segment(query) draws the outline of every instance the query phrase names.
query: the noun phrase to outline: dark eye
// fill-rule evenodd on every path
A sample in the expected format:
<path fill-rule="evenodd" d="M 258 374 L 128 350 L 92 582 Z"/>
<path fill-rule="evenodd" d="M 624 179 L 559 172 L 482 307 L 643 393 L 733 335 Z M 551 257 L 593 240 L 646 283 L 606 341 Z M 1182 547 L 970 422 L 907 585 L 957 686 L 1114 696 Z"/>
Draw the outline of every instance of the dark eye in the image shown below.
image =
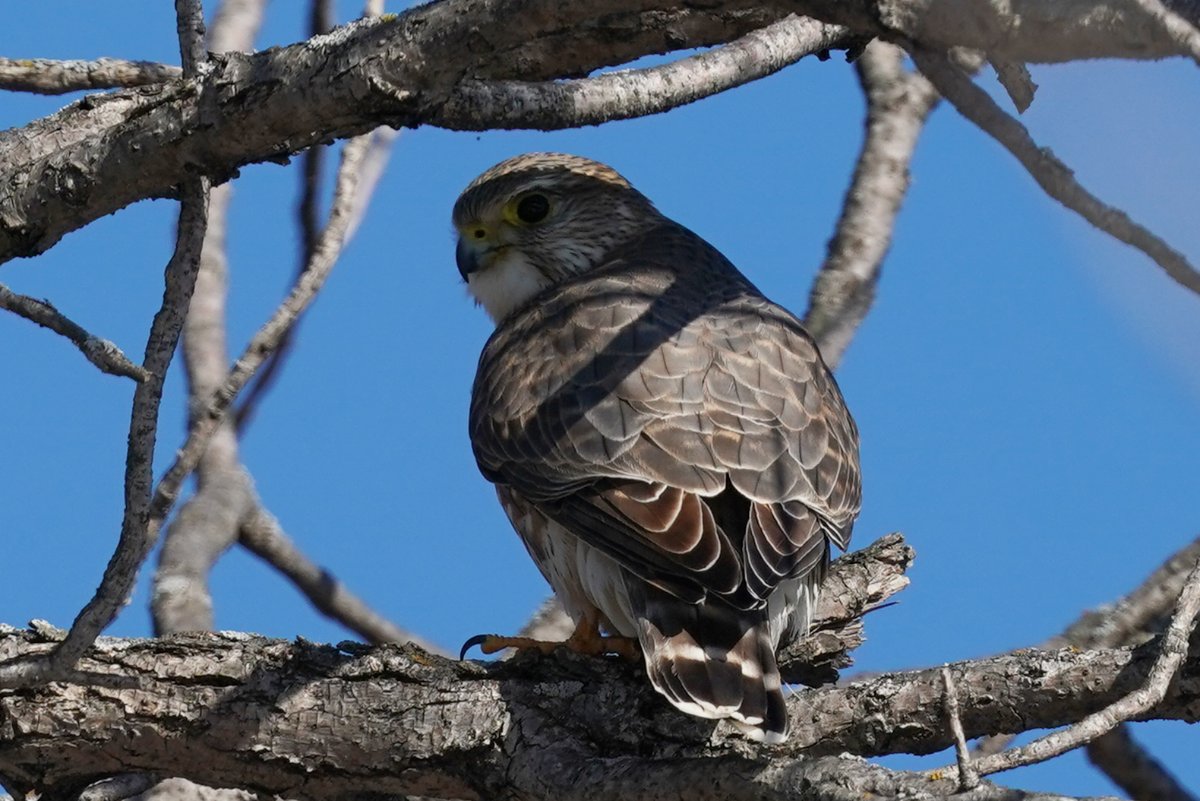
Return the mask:
<path fill-rule="evenodd" d="M 516 207 L 516 215 L 523 222 L 529 224 L 535 224 L 546 218 L 550 208 L 550 203 L 544 195 L 534 193 L 521 198 Z"/>

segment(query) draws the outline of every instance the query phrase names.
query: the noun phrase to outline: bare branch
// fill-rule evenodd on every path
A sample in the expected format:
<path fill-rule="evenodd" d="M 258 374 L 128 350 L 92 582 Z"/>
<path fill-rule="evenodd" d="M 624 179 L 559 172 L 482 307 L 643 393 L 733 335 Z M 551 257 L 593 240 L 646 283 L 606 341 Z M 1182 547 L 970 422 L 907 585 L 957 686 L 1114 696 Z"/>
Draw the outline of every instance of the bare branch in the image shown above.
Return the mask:
<path fill-rule="evenodd" d="M 286 576 L 310 601 L 319 611 L 353 631 L 372 644 L 410 642 L 432 653 L 447 655 L 440 647 L 398 627 L 371 609 L 358 597 L 329 572 L 309 560 L 284 533 L 275 518 L 259 505 L 240 530 L 240 543 Z"/>
<path fill-rule="evenodd" d="M 465 798 L 575 798 L 594 797 L 649 798 L 672 787 L 665 778 L 689 770 L 715 779 L 686 786 L 734 798 L 797 798 L 808 770 L 836 764 L 820 757 L 839 753 L 935 752 L 951 743 L 940 703 L 944 687 L 940 669 L 889 674 L 867 682 L 797 692 L 788 701 L 795 728 L 788 743 L 762 751 L 725 725 L 681 715 L 654 692 L 637 666 L 565 653 L 490 663 L 448 661 L 409 646 L 333 647 L 228 634 L 176 636 L 160 641 L 103 640 L 81 666 L 88 678 L 0 694 L 0 715 L 12 724 L 0 729 L 0 773 L 29 789 L 62 784 L 74 776 L 143 769 L 171 772 L 203 783 L 313 799 L 346 798 L 347 777 L 359 797 L 404 794 Z M 1121 697 L 1142 683 L 1155 662 L 1152 650 L 1025 651 L 953 666 L 966 738 L 1000 726 L 1030 729 L 1057 725 Z M 1192 656 L 1153 716 L 1194 720 L 1200 713 L 1200 657 Z M 45 649 L 33 635 L 16 632 L 0 637 L 0 655 Z M 921 776 L 929 793 L 950 793 L 956 788 L 951 773 L 937 782 Z M 852 759 L 835 761 L 847 777 L 872 767 Z M 145 743 L 184 743 L 186 748 L 146 749 Z M 798 778 L 792 784 L 771 770 Z M 715 780 L 725 769 L 729 785 Z"/>
<path fill-rule="evenodd" d="M 180 78 L 183 74 L 179 67 L 151 62 L 104 58 L 93 61 L 37 59 L 13 59 L 0 57 L 0 90 L 18 91 L 51 95 L 77 91 L 139 86 L 166 82 Z"/>
<path fill-rule="evenodd" d="M 333 205 L 328 223 L 309 267 L 297 280 L 288 296 L 250 342 L 222 384 L 204 407 L 197 412 L 190 427 L 188 438 L 177 453 L 175 460 L 157 485 L 150 509 L 150 530 L 156 532 L 172 506 L 185 479 L 195 468 L 214 434 L 221 425 L 232 402 L 320 291 L 339 256 L 350 217 L 359 174 L 358 167 L 365 153 L 369 137 L 355 137 L 343 150 Z"/>
<path fill-rule="evenodd" d="M 1121 723 L 1145 714 L 1156 707 L 1167 694 L 1169 686 L 1187 655 L 1189 636 L 1200 608 L 1200 563 L 1196 563 L 1187 580 L 1171 623 L 1161 642 L 1160 653 L 1141 686 L 1127 695 L 1064 730 L 1047 735 L 1019 748 L 984 757 L 976 761 L 974 766 L 981 776 L 1043 761 L 1085 744 L 1110 731 Z"/>
<path fill-rule="evenodd" d="M 944 688 L 944 709 L 954 742 L 958 772 L 959 790 L 965 792 L 973 789 L 980 784 L 980 777 L 971 764 L 971 756 L 968 749 L 960 717 L 957 691 L 949 666 L 942 666 L 941 672 Z"/>
<path fill-rule="evenodd" d="M 125 508 L 118 545 L 105 570 L 100 586 L 78 615 L 61 643 L 47 656 L 30 661 L 17 661 L 0 665 L 0 686 L 16 686 L 53 679 L 65 675 L 124 605 L 140 569 L 157 538 L 157 526 L 152 524 L 153 457 L 157 434 L 159 409 L 164 381 L 185 321 L 198 274 L 207 222 L 211 183 L 206 176 L 189 177 L 183 182 L 175 251 L 167 267 L 163 303 L 152 321 L 143 367 L 150 375 L 135 388 L 127 448 L 124 486 Z M 203 59 L 203 17 L 199 0 L 176 0 L 179 38 L 185 77 L 194 77 Z"/>
<path fill-rule="evenodd" d="M 347 226 L 346 238 L 347 242 L 353 238 L 363 220 L 370 205 L 370 201 L 388 163 L 393 145 L 398 135 L 398 131 L 388 127 L 380 127 L 371 132 L 369 146 L 361 164 L 359 181 Z M 369 0 L 369 6 L 377 0 Z"/>
<path fill-rule="evenodd" d="M 883 18 L 875 1 L 729 0 L 700 4 L 678 0 L 578 0 L 445 0 L 341 28 L 327 37 L 251 55 L 230 53 L 217 56 L 200 84 L 179 82 L 85 99 L 56 114 L 0 136 L 0 260 L 42 253 L 68 232 L 143 198 L 173 196 L 185 175 L 199 171 L 223 182 L 245 163 L 281 158 L 329 138 L 354 136 L 383 124 L 399 127 L 451 124 L 442 114 L 450 98 L 468 81 L 541 80 L 575 77 L 651 53 L 721 44 L 799 12 L 850 29 L 858 36 L 880 35 L 942 46 L 963 45 L 986 49 L 990 57 L 1016 62 L 1089 57 L 1156 58 L 1178 54 L 1178 48 L 1139 8 L 1110 8 L 1099 17 L 1089 2 L 1063 8 L 1035 0 L 1016 0 L 1007 4 L 1023 23 L 1017 26 L 994 5 L 936 3 L 914 0 L 889 3 Z M 501 120 L 471 120 L 472 128 L 517 123 L 501 108 Z"/>
<path fill-rule="evenodd" d="M 1106 648 L 1135 645 L 1145 642 L 1165 628 L 1166 620 L 1160 627 L 1159 620 L 1170 615 L 1193 566 L 1200 562 L 1200 537 L 1170 557 L 1135 589 L 1114 603 L 1084 613 L 1061 634 L 1048 640 L 1042 647 Z M 1089 756 L 1096 755 L 1092 760 L 1117 784 L 1128 789 L 1124 783 L 1136 765 L 1136 775 L 1147 779 L 1143 783 L 1149 792 L 1178 785 L 1173 778 L 1129 736 L 1122 726 L 1087 745 Z M 1001 752 L 1013 739 L 1012 735 L 997 735 L 981 739 L 975 751 L 980 756 Z"/>
<path fill-rule="evenodd" d="M 222 53 L 230 51 L 247 51 L 253 48 L 254 39 L 261 28 L 267 0 L 221 0 L 214 15 L 212 24 L 208 32 L 208 50 L 214 53 Z"/>
<path fill-rule="evenodd" d="M 778 657 L 781 674 L 786 682 L 817 686 L 838 680 L 838 670 L 851 664 L 849 653 L 863 642 L 863 616 L 883 605 L 892 596 L 908 586 L 909 580 L 905 574 L 913 561 L 914 553 L 899 533 L 891 533 L 864 548 L 835 559 L 821 587 L 809 635 L 782 646 Z"/>
<path fill-rule="evenodd" d="M 303 271 L 310 262 L 322 229 L 320 214 L 322 187 L 322 177 L 327 147 L 324 143 L 318 143 L 304 152 L 301 157 L 301 197 L 297 210 L 301 247 L 297 274 Z M 244 435 L 261 401 L 274 385 L 287 358 L 290 354 L 299 328 L 298 324 L 290 329 L 246 391 L 233 414 L 234 424 L 240 437 Z M 335 25 L 332 0 L 314 0 L 310 6 L 309 31 L 313 36 L 327 34 Z"/>
<path fill-rule="evenodd" d="M 1187 53 L 1195 61 L 1200 65 L 1200 34 L 1194 22 L 1166 6 L 1161 0 L 1130 0 L 1150 18 L 1155 21 L 1178 47 Z"/>
<path fill-rule="evenodd" d="M 1176 282 L 1196 293 L 1200 293 L 1200 274 L 1184 257 L 1147 229 L 1130 219 L 1126 213 L 1099 200 L 1076 181 L 1070 169 L 1045 148 L 1039 147 L 1020 123 L 1000 109 L 992 99 L 944 56 L 927 50 L 915 49 L 912 54 L 919 68 L 960 113 L 995 139 L 1013 154 L 1048 194 L 1101 230 L 1145 253 Z"/>
<path fill-rule="evenodd" d="M 992 65 L 996 73 L 997 78 L 1008 94 L 1018 112 L 1022 113 L 1029 108 L 1033 101 L 1036 92 L 1037 86 L 1026 66 L 1018 62 L 992 60 Z"/>
<path fill-rule="evenodd" d="M 238 528 L 259 503 L 250 477 L 241 466 L 236 432 L 227 422 L 217 430 L 199 462 L 196 494 L 188 500 L 166 530 L 153 585 L 151 610 L 156 634 L 211 629 L 214 623 L 208 576 L 215 562 L 237 539 Z M 195 413 L 222 383 L 228 371 L 225 312 L 228 268 L 225 241 L 232 186 L 214 188 L 210 198 L 208 223 L 197 281 L 183 333 L 183 355 L 189 387 L 190 410 Z M 251 50 L 261 23 L 265 0 L 241 0 L 221 4 L 208 36 L 213 50 Z"/>
<path fill-rule="evenodd" d="M 150 377 L 137 385 L 134 394 L 125 470 L 125 510 L 118 544 L 95 594 L 78 615 L 65 639 L 48 655 L 0 664 L 0 687 L 20 686 L 64 676 L 123 606 L 139 570 L 155 540 L 157 530 L 146 525 L 151 508 L 152 464 L 162 387 L 181 330 L 196 279 L 207 214 L 208 182 L 198 177 L 185 184 L 176 248 L 166 270 L 166 286 L 163 303 L 151 326 L 143 367 Z"/>
<path fill-rule="evenodd" d="M 512 81 L 464 81 L 439 111 L 439 125 L 468 130 L 515 128 L 557 129 L 583 126 L 660 113 L 772 74 L 804 57 L 849 44 L 848 29 L 825 25 L 805 17 L 792 16 L 752 32 L 724 46 L 662 66 L 608 73 L 592 78 L 539 83 Z"/>
<path fill-rule="evenodd" d="M 150 374 L 128 359 L 118 346 L 109 340 L 94 336 L 62 314 L 50 302 L 14 293 L 6 286 L 0 283 L 0 307 L 63 336 L 71 340 L 89 361 L 105 373 L 131 378 L 140 382 L 147 380 Z"/>
<path fill-rule="evenodd" d="M 1193 568 L 1200 560 L 1200 537 L 1169 557 L 1135 589 L 1115 603 L 1085 613 L 1067 628 L 1061 636 L 1050 641 L 1048 647 L 1068 645 L 1084 648 L 1134 645 L 1145 641 L 1162 630 L 1155 623 L 1170 614 L 1184 588 L 1188 576 Z"/>
<path fill-rule="evenodd" d="M 1196 801 L 1196 797 L 1176 781 L 1165 768 L 1146 752 L 1131 736 L 1126 725 L 1122 725 L 1087 745 L 1087 754 L 1089 761 L 1101 770 L 1131 798 L 1136 798 L 1140 801 Z"/>
<path fill-rule="evenodd" d="M 185 77 L 194 77 L 206 57 L 205 44 L 205 30 L 201 0 L 175 0 L 176 18 L 176 26 L 180 49 L 183 72 Z"/>
<path fill-rule="evenodd" d="M 825 261 L 814 282 L 803 324 L 817 342 L 824 359 L 831 368 L 837 365 L 872 304 L 883 261 L 890 246 L 895 220 L 909 185 L 909 167 L 920 131 L 939 97 L 924 76 L 903 70 L 903 53 L 897 46 L 873 41 L 855 64 L 867 101 L 866 134 Z"/>

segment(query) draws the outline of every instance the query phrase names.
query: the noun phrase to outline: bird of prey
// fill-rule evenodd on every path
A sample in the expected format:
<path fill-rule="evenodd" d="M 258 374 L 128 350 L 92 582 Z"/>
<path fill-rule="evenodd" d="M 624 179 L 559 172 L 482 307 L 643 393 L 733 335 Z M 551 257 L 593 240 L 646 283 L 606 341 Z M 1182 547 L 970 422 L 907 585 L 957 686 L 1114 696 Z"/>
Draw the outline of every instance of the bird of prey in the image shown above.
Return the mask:
<path fill-rule="evenodd" d="M 582 157 L 537 152 L 506 160 L 477 177 L 456 201 L 457 264 L 470 292 L 497 324 L 479 359 L 470 408 L 470 438 L 480 471 L 494 486 L 508 518 L 577 627 L 566 645 L 585 653 L 641 653 L 651 684 L 679 710 L 705 718 L 727 718 L 755 740 L 775 743 L 787 738 L 787 713 L 775 654 L 779 643 L 806 634 L 819 584 L 830 560 L 830 542 L 845 550 L 861 502 L 857 431 L 837 385 L 798 318 L 766 298 L 713 246 L 660 212 L 612 168 Z M 547 646 L 522 638 L 485 635 L 468 642 L 491 653 L 503 647 Z"/>

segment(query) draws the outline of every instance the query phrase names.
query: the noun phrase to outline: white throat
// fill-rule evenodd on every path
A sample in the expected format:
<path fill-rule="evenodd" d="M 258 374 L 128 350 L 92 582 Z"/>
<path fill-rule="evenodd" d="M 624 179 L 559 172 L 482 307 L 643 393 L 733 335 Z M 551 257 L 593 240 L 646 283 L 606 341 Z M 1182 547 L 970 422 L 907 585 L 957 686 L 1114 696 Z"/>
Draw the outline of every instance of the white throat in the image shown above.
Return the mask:
<path fill-rule="evenodd" d="M 497 324 L 518 307 L 522 305 L 550 283 L 548 279 L 527 262 L 524 256 L 510 248 L 496 263 L 485 269 L 471 274 L 467 279 L 468 290 L 474 298 Z"/>

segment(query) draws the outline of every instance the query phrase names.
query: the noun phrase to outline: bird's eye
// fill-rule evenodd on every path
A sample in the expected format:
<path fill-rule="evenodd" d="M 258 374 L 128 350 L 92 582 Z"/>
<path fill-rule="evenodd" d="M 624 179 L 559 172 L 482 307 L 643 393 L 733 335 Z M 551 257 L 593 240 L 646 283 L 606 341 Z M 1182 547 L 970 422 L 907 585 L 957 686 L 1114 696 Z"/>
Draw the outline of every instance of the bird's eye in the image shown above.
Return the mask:
<path fill-rule="evenodd" d="M 475 239 L 484 239 L 487 234 L 486 229 L 478 228 L 473 231 L 473 235 Z"/>
<path fill-rule="evenodd" d="M 535 224 L 545 219 L 550 209 L 550 204 L 545 195 L 534 193 L 525 196 L 519 200 L 516 206 L 516 214 L 519 220 L 527 224 Z"/>

